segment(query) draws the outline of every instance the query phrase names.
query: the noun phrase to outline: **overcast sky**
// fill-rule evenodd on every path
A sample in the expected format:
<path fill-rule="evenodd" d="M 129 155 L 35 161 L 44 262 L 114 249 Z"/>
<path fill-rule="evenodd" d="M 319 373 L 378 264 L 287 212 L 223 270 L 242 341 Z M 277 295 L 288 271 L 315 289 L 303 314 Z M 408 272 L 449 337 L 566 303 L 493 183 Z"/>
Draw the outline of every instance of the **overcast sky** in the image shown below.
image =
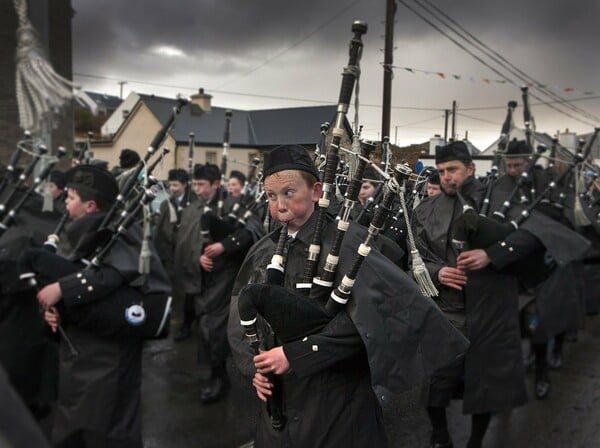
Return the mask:
<path fill-rule="evenodd" d="M 190 95 L 202 87 L 212 96 L 214 106 L 248 109 L 292 107 L 337 103 L 342 70 L 347 63 L 352 21 L 361 20 L 368 22 L 361 64 L 359 121 L 367 138 L 378 139 L 381 129 L 385 0 L 171 0 L 73 0 L 73 65 L 75 81 L 88 91 L 120 95 L 119 81 L 128 81 L 123 87 L 124 98 L 130 91 L 172 97 L 179 93 Z M 600 59 L 597 52 L 600 41 L 600 0 L 401 0 L 485 61 L 491 68 L 474 58 L 399 1 L 395 17 L 394 77 L 392 91 L 391 140 L 403 144 L 422 142 L 444 131 L 444 109 L 451 109 L 453 99 L 457 101 L 456 131 L 461 139 L 466 134 L 482 150 L 498 136 L 508 101 L 516 99 L 515 123 L 524 126 L 520 86 L 525 83 L 506 62 L 564 99 L 573 100 L 571 110 L 563 104 L 554 105 L 568 116 L 540 103 L 535 97 L 530 99 L 537 130 L 551 134 L 560 131 L 592 132 L 594 126 L 600 126 Z M 506 59 L 493 61 L 460 38 L 467 35 L 460 26 Z M 451 28 L 460 32 L 460 37 L 434 19 L 422 6 L 434 11 L 432 4 L 456 22 Z M 532 88 L 530 92 L 544 101 L 557 101 Z"/>

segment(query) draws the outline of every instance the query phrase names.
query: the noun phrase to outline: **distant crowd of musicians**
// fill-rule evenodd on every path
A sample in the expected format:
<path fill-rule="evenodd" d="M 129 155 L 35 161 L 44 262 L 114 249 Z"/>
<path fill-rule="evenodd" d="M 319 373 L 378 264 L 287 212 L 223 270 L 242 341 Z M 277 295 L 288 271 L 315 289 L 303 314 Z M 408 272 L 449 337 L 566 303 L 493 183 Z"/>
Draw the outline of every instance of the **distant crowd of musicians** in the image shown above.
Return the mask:
<path fill-rule="evenodd" d="M 419 386 L 432 427 L 430 448 L 454 447 L 445 412 L 451 400 L 463 399 L 463 412 L 473 419 L 468 448 L 481 447 L 492 415 L 527 403 L 526 372 L 533 371 L 533 396 L 542 400 L 552 393 L 551 370 L 563 366 L 565 341 L 575 341 L 588 316 L 600 310 L 600 297 L 594 293 L 600 279 L 600 182 L 595 171 L 575 170 L 555 185 L 560 173 L 535 164 L 534 152 L 525 141 L 512 140 L 504 151 L 499 176 L 478 177 L 471 154 L 463 142 L 452 142 L 436 149 L 435 165 L 407 178 L 401 193 L 409 209 L 395 196 L 382 229 L 369 227 L 386 191 L 395 188 L 392 179 L 367 166 L 342 245 L 333 290 L 343 280 L 362 241 L 375 237 L 354 282 L 349 305 L 296 340 L 287 340 L 267 318 L 259 322 L 260 353 L 252 353 L 237 305 L 248 284 L 264 284 L 261 294 L 275 301 L 284 287 L 295 300 L 312 240 L 323 187 L 312 153 L 297 145 L 279 146 L 266 154 L 260 171 L 222 173 L 216 164 L 195 164 L 192 170 L 174 169 L 151 190 L 169 193 L 157 208 L 135 209 L 131 204 L 133 196 L 150 204 L 153 197 L 144 196 L 140 154 L 128 149 L 121 151 L 120 164 L 110 172 L 106 163 L 76 164 L 66 171 L 52 170 L 45 194 L 34 193 L 0 237 L 2 275 L 0 360 L 7 375 L 1 386 L 14 402 L 15 429 L 0 433 L 15 446 L 27 446 L 86 447 L 143 447 L 140 411 L 141 356 L 144 340 L 171 336 L 177 343 L 195 336 L 202 387 L 198 399 L 204 406 L 222 399 L 229 393 L 228 358 L 251 381 L 261 403 L 253 446 L 330 447 L 387 446 L 381 403 L 392 393 Z M 128 325 L 137 326 L 136 318 L 160 321 L 155 335 L 103 331 L 103 317 L 86 318 L 87 309 L 107 301 L 118 302 L 116 315 L 127 314 Z M 322 245 L 317 261 L 320 272 L 335 238 L 350 173 L 338 173 L 322 229 Z M 48 274 L 44 256 L 27 250 L 40 248 L 63 215 L 69 220 L 57 239 L 56 255 L 69 262 L 68 273 Z M 113 241 L 103 231 L 117 232 L 118 212 L 110 225 L 102 222 L 131 176 L 139 177 L 134 193 L 123 199 L 122 208 L 137 216 Z M 5 172 L 0 200 L 8 211 L 27 187 L 27 181 L 17 182 L 18 174 Z M 280 242 L 281 223 L 286 223 L 282 260 L 283 284 L 270 286 L 265 273 Z M 415 281 L 416 260 L 421 259 L 437 293 L 425 298 Z M 163 331 L 163 316 L 148 302 L 159 295 L 172 306 L 172 332 Z M 510 228 L 501 238 L 485 235 L 489 220 Z M 33 419 L 41 421 L 52 413 L 52 433 L 43 435 Z M 285 302 L 281 307 L 296 320 L 310 319 L 300 311 Z M 108 248 L 100 264 L 89 266 L 100 245 Z M 39 280 L 34 289 L 20 277 L 33 270 Z M 137 254 L 151 251 L 147 269 L 142 273 Z M 283 421 L 273 422 L 274 406 L 280 406 Z M 475 218 L 486 202 L 487 217 Z"/>

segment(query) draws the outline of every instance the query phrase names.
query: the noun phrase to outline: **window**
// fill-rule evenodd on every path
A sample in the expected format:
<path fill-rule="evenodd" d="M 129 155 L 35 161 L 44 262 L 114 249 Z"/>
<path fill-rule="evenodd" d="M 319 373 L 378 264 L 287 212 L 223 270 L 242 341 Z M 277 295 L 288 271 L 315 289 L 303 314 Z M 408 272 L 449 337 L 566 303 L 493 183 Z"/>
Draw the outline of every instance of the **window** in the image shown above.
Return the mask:
<path fill-rule="evenodd" d="M 207 151 L 206 154 L 206 163 L 215 164 L 216 164 L 217 157 L 217 153 L 213 151 Z"/>

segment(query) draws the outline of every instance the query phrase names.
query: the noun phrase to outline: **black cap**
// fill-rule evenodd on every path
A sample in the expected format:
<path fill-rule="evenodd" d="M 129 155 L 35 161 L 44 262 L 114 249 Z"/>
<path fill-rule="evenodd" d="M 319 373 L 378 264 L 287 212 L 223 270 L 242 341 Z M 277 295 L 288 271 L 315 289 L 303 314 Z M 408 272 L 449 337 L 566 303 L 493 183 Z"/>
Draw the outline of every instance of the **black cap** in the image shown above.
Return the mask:
<path fill-rule="evenodd" d="M 379 180 L 379 176 L 375 169 L 371 166 L 367 166 L 364 170 L 363 175 L 363 181 L 374 181 Z"/>
<path fill-rule="evenodd" d="M 113 175 L 105 169 L 92 165 L 79 165 L 66 172 L 66 186 L 86 194 L 93 198 L 102 199 L 110 203 L 114 202 L 119 192 L 118 185 Z"/>
<path fill-rule="evenodd" d="M 168 181 L 178 181 L 182 183 L 186 183 L 189 182 L 189 174 L 183 169 L 171 169 L 168 173 Z"/>
<path fill-rule="evenodd" d="M 531 153 L 531 149 L 525 140 L 512 139 L 509 143 L 505 153 L 506 156 L 518 157 L 519 156 L 526 156 Z"/>
<path fill-rule="evenodd" d="M 64 189 L 66 185 L 66 176 L 65 172 L 57 170 L 51 172 L 49 178 L 50 182 L 54 183 L 59 189 Z"/>
<path fill-rule="evenodd" d="M 246 176 L 241 172 L 236 170 L 232 170 L 229 177 L 232 178 L 237 178 L 235 179 L 239 180 L 240 184 L 244 185 L 246 181 Z"/>
<path fill-rule="evenodd" d="M 129 149 L 123 149 L 120 154 L 119 159 L 119 163 L 121 167 L 126 169 L 131 168 L 137 164 L 140 160 L 140 157 L 136 151 Z"/>
<path fill-rule="evenodd" d="M 219 167 L 213 164 L 207 163 L 206 165 L 198 164 L 195 165 L 193 175 L 194 180 L 207 180 L 211 183 L 221 178 L 221 175 Z"/>
<path fill-rule="evenodd" d="M 109 162 L 105 160 L 99 159 L 91 159 L 90 162 L 90 164 L 97 166 L 104 169 L 108 170 Z"/>
<path fill-rule="evenodd" d="M 307 172 L 311 174 L 318 180 L 320 180 L 318 170 L 316 169 L 312 160 L 305 148 L 299 145 L 282 145 L 275 148 L 264 156 L 263 172 L 265 178 L 270 175 L 280 171 L 289 170 L 299 170 Z"/>
<path fill-rule="evenodd" d="M 437 164 L 456 160 L 469 163 L 472 162 L 472 158 L 468 148 L 464 142 L 460 141 L 455 141 L 443 146 L 436 146 L 435 163 Z"/>
<path fill-rule="evenodd" d="M 440 185 L 440 177 L 438 172 L 436 171 L 435 171 L 431 173 L 427 180 L 428 183 L 436 185 Z"/>

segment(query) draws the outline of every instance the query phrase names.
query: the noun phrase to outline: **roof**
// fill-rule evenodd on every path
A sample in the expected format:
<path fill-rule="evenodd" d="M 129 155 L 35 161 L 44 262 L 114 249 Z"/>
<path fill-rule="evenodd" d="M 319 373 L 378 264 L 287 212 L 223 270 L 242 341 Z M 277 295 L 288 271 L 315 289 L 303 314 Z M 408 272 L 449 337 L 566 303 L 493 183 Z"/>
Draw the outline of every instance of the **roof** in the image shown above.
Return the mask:
<path fill-rule="evenodd" d="M 120 105 L 122 101 L 119 97 L 111 95 L 103 94 L 92 92 L 86 91 L 85 93 L 101 108 L 111 111 L 116 109 Z"/>
<path fill-rule="evenodd" d="M 190 104 L 181 110 L 171 134 L 177 143 L 188 143 L 190 131 L 194 133 L 196 144 L 222 145 L 225 125 L 225 112 L 230 109 L 232 113 L 230 136 L 230 145 L 235 146 L 241 146 L 266 147 L 284 144 L 301 144 L 310 145 L 318 143 L 320 136 L 320 127 L 323 122 L 332 122 L 335 117 L 337 106 L 335 105 L 247 111 L 217 107 L 213 107 L 207 112 L 202 110 L 198 105 Z M 172 113 L 173 108 L 178 102 L 174 99 L 166 98 L 149 95 L 140 95 L 141 99 L 161 123 L 165 123 Z"/>

